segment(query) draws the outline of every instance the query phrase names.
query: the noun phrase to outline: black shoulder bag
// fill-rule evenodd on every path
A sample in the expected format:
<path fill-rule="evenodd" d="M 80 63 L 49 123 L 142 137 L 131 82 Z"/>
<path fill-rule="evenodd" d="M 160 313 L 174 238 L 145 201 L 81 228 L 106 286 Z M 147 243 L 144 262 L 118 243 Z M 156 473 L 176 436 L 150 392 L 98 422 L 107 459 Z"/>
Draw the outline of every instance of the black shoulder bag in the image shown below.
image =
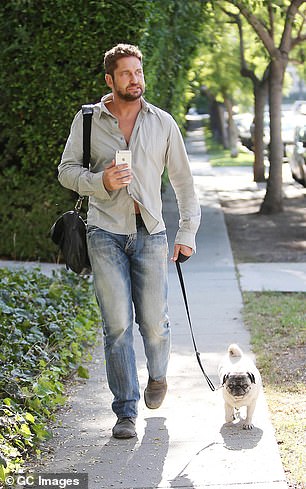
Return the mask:
<path fill-rule="evenodd" d="M 80 212 L 84 196 L 79 196 L 73 210 L 66 212 L 57 219 L 50 231 L 50 235 L 53 242 L 59 247 L 67 268 L 80 275 L 89 275 L 91 272 L 91 267 L 88 255 L 86 236 L 86 222 L 81 218 Z M 93 105 L 82 105 L 83 123 L 83 166 L 89 169 L 90 157 L 91 120 L 92 121 Z"/>

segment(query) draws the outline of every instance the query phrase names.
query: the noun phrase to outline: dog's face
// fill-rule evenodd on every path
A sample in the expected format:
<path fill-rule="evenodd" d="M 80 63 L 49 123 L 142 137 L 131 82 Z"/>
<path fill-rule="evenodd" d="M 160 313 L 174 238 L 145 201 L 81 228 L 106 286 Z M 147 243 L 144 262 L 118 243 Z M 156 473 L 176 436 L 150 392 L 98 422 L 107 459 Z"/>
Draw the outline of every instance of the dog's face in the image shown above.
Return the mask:
<path fill-rule="evenodd" d="M 255 384 L 255 378 L 253 373 L 248 372 L 244 373 L 229 373 L 223 376 L 223 385 L 230 395 L 237 399 L 242 399 L 248 394 L 252 387 L 252 384 Z"/>

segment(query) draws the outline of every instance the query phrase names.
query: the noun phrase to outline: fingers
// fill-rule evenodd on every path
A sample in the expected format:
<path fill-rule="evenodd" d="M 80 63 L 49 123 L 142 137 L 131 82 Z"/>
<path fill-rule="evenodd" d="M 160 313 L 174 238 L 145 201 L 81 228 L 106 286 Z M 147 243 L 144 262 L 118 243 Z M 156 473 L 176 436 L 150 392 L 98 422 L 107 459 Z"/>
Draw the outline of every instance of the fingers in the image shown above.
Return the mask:
<path fill-rule="evenodd" d="M 132 173 L 130 169 L 127 164 L 117 165 L 115 164 L 115 160 L 113 159 L 111 164 L 107 167 L 105 169 L 103 173 L 103 178 L 102 176 L 104 186 L 106 190 L 111 191 L 126 187 L 131 182 L 132 178 Z"/>
<path fill-rule="evenodd" d="M 171 259 L 173 262 L 177 261 L 180 250 L 180 245 L 174 245 L 174 250 L 173 255 Z"/>
<path fill-rule="evenodd" d="M 175 262 L 178 260 L 180 252 L 183 256 L 189 257 L 191 256 L 193 252 L 192 248 L 189 247 L 184 245 L 176 244 L 174 246 L 174 250 L 173 255 L 171 259 L 174 263 Z"/>

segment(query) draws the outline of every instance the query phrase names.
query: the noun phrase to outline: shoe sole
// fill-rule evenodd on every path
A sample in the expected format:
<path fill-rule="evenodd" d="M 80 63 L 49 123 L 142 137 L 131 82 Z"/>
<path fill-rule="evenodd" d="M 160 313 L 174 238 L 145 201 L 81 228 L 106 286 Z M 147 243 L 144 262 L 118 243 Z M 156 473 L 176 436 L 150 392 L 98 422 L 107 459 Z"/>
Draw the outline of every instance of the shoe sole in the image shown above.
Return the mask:
<path fill-rule="evenodd" d="M 112 436 L 117 439 L 126 439 L 133 438 L 137 436 L 136 432 L 133 434 L 117 435 L 116 436 L 113 432 Z"/>

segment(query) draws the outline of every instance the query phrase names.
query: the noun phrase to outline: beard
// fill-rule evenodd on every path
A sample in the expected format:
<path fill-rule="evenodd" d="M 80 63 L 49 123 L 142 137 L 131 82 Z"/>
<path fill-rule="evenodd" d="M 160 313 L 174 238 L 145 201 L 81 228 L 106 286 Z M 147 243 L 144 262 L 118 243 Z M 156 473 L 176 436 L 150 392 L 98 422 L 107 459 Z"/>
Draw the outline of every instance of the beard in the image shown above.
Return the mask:
<path fill-rule="evenodd" d="M 138 85 L 135 86 L 136 89 L 137 87 L 137 91 L 136 93 L 130 92 L 129 91 L 123 92 L 114 84 L 114 88 L 117 94 L 120 99 L 128 102 L 138 100 L 143 95 L 144 89 L 144 88 Z M 126 88 L 128 89 L 133 87 L 134 86 L 130 86 Z"/>

